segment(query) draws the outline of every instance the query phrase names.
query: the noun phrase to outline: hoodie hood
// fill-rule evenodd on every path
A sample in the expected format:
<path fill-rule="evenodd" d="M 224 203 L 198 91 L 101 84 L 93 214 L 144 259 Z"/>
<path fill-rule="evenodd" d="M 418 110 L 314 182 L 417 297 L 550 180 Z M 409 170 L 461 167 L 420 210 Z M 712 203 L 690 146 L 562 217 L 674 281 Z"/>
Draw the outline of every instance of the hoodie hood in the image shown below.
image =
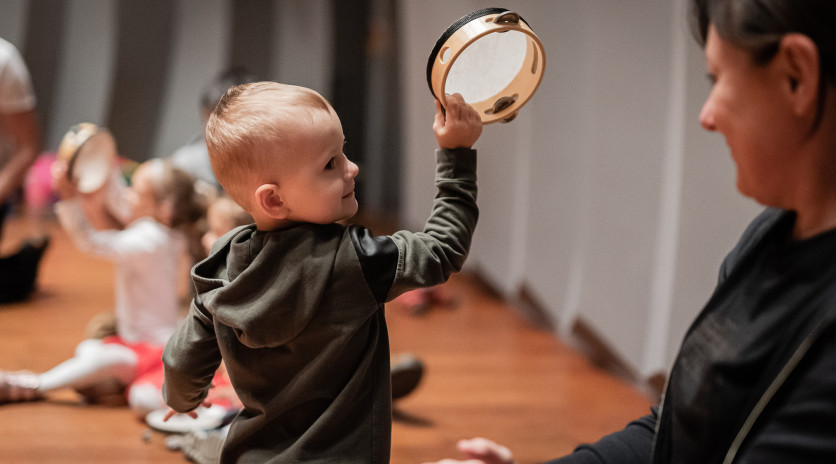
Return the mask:
<path fill-rule="evenodd" d="M 325 225 L 302 224 L 288 229 L 268 232 L 257 231 L 255 225 L 244 226 L 234 229 L 217 241 L 209 256 L 194 267 L 192 273 L 197 293 L 196 302 L 204 306 L 218 322 L 231 328 L 242 343 L 250 348 L 276 347 L 290 342 L 308 325 L 316 313 L 334 270 L 337 251 L 344 236 L 342 225 Z"/>

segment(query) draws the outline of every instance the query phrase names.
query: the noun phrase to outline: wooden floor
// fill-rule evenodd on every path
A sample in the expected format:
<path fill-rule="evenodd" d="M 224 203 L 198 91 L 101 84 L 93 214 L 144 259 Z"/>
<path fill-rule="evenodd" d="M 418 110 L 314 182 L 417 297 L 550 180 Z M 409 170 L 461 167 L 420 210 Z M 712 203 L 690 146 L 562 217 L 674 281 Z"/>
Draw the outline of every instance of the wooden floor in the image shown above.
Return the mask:
<path fill-rule="evenodd" d="M 483 290 L 471 276 L 459 274 L 444 286 L 458 301 L 454 308 L 435 308 L 418 317 L 396 302 L 387 308 L 392 352 L 413 352 L 426 363 L 426 376 L 415 393 L 395 403 L 392 452 L 392 463 L 419 463 L 456 455 L 455 444 L 458 439 L 483 435 L 508 445 L 521 463 L 537 462 L 570 452 L 579 442 L 595 440 L 602 435 L 620 429 L 628 421 L 648 412 L 650 399 L 625 382 L 604 373 L 549 333 L 533 328 L 507 306 Z M 82 405 L 72 392 L 60 392 L 43 402 L 0 405 L 0 463 L 185 463 L 183 455 L 165 449 L 163 434 L 151 432 L 126 409 Z M 51 244 L 42 264 L 39 289 L 30 302 L 0 306 L 0 369 L 44 371 L 70 356 L 83 335 L 87 323 L 95 314 L 112 309 L 112 266 L 78 253 L 56 225 L 50 224 Z M 26 232 L 18 220 L 4 231 L 5 250 Z"/>

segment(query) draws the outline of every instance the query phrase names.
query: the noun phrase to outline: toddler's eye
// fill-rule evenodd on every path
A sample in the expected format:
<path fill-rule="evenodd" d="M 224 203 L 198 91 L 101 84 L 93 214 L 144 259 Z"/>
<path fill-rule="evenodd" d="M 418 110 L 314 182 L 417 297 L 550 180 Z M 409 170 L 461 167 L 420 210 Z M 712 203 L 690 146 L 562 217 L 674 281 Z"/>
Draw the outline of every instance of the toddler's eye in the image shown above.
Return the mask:
<path fill-rule="evenodd" d="M 328 162 L 325 167 L 326 170 L 334 169 L 336 164 L 336 160 L 335 158 L 331 158 Z"/>

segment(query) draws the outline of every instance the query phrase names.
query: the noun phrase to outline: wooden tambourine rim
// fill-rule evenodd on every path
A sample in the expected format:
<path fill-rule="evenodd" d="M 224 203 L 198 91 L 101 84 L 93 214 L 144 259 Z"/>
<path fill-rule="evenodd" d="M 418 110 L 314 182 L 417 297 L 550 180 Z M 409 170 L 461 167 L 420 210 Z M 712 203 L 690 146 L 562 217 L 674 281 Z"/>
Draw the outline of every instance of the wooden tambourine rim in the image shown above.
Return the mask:
<path fill-rule="evenodd" d="M 499 121 L 507 122 L 515 118 L 519 110 L 534 94 L 541 82 L 546 60 L 545 53 L 542 43 L 524 19 L 520 18 L 518 22 L 498 24 L 494 22 L 494 18 L 510 11 L 502 8 L 489 8 L 473 12 L 461 18 L 448 28 L 436 43 L 427 64 L 427 81 L 433 95 L 441 101 L 442 105 L 446 106 L 445 86 L 449 72 L 456 60 L 468 46 L 487 34 L 514 31 L 524 33 L 526 37 L 526 55 L 520 73 L 501 91 L 489 98 L 478 102 L 469 102 L 480 114 L 483 124 L 487 124 Z M 493 110 L 501 99 L 505 99 L 505 106 L 498 110 Z M 451 54 L 446 60 L 442 61 L 445 50 L 450 50 Z"/>
<path fill-rule="evenodd" d="M 59 146 L 57 157 L 67 163 L 67 169 L 66 173 L 67 179 L 74 183 L 77 181 L 73 177 L 75 164 L 78 154 L 83 146 L 96 135 L 101 135 L 110 137 L 112 141 L 112 136 L 107 130 L 92 123 L 81 123 L 72 126 L 64 136 Z M 116 143 L 111 143 L 114 147 Z M 94 188 L 92 191 L 98 190 Z"/>

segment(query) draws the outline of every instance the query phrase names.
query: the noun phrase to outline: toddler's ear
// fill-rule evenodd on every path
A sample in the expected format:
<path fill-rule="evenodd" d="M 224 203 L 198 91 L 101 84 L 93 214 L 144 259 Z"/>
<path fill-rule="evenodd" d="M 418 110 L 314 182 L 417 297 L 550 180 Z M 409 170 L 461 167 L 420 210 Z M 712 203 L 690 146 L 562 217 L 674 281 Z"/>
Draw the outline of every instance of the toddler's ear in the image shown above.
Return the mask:
<path fill-rule="evenodd" d="M 288 209 L 281 197 L 277 184 L 264 184 L 257 188 L 255 195 L 255 208 L 264 215 L 273 219 L 280 220 L 286 219 L 289 213 Z"/>

